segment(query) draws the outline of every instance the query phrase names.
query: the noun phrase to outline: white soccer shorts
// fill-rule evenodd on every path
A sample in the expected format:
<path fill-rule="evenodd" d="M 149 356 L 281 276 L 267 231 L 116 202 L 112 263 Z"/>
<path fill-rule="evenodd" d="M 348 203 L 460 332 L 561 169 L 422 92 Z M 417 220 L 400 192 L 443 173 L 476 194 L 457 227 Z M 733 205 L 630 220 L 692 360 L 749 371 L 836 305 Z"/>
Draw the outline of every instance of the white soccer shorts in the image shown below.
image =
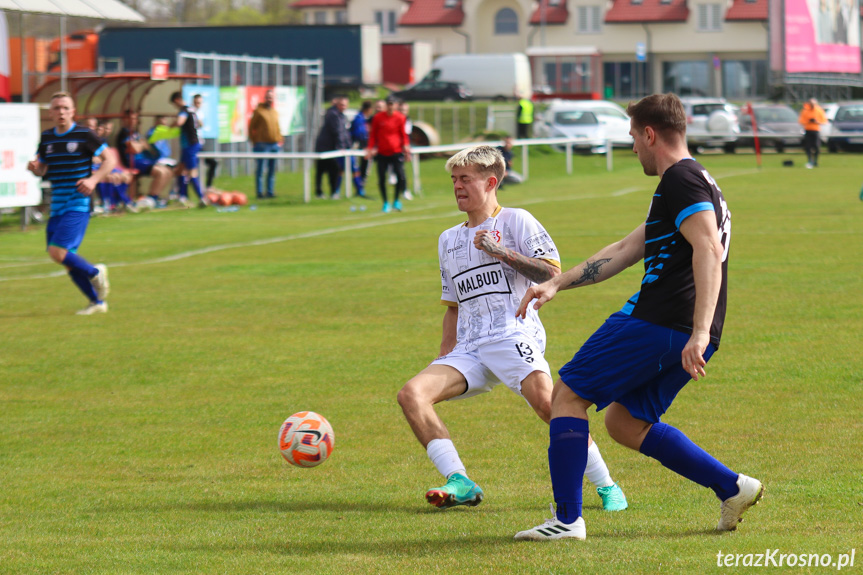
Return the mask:
<path fill-rule="evenodd" d="M 476 350 L 467 351 L 456 349 L 447 355 L 433 361 L 431 365 L 447 365 L 457 370 L 465 377 L 468 387 L 465 393 L 450 399 L 462 399 L 489 392 L 499 383 L 503 383 L 514 392 L 521 396 L 521 382 L 535 371 L 542 371 L 551 378 L 550 367 L 544 357 L 544 348 L 532 337 L 521 334 L 515 335 L 479 346 Z"/>

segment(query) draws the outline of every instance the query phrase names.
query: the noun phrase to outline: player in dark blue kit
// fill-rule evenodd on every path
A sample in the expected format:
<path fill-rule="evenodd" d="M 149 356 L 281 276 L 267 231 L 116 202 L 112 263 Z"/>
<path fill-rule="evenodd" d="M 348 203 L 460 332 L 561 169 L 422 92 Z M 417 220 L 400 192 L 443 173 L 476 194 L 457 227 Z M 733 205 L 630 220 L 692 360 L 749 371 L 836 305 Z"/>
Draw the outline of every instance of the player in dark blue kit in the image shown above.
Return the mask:
<path fill-rule="evenodd" d="M 58 92 L 51 97 L 49 115 L 55 127 L 42 133 L 36 159 L 28 163 L 28 169 L 37 176 L 46 178 L 51 184 L 52 192 L 51 213 L 47 228 L 47 251 L 54 261 L 66 267 L 72 280 L 91 303 L 77 314 L 84 315 L 108 312 L 108 307 L 105 301 L 109 290 L 107 268 L 102 264 L 93 265 L 76 253 L 82 242 L 90 219 L 90 197 L 97 185 L 114 167 L 114 159 L 107 151 L 107 147 L 89 128 L 74 123 L 75 105 L 70 95 L 64 92 Z M 93 156 L 101 158 L 101 165 L 96 172 L 92 171 Z"/>
<path fill-rule="evenodd" d="M 516 314 L 523 317 L 530 302 L 537 310 L 559 291 L 598 283 L 643 260 L 645 269 L 640 291 L 627 301 L 622 310 L 610 316 L 560 371 L 553 393 L 550 428 L 549 465 L 556 508 L 553 518 L 542 525 L 517 533 L 515 539 L 544 540 L 586 537 L 581 492 L 588 447 L 588 408 L 595 404 L 598 410 L 608 407 L 604 421 L 612 439 L 651 458 L 684 477 L 713 490 L 722 503 L 717 531 L 735 530 L 744 512 L 761 499 L 764 489 L 760 481 L 732 471 L 675 428 L 659 421 L 685 383 L 706 375 L 704 367 L 718 347 L 725 317 L 730 214 L 720 190 L 705 168 L 689 156 L 686 141 L 686 113 L 677 95 L 652 95 L 628 106 L 635 151 L 646 173 L 662 178 L 653 196 L 647 219 L 625 238 L 606 247 L 580 265 L 527 291 Z"/>
<path fill-rule="evenodd" d="M 202 191 L 198 168 L 199 161 L 198 154 L 202 148 L 198 133 L 199 122 L 194 111 L 185 104 L 181 92 L 176 92 L 171 95 L 170 102 L 179 109 L 175 125 L 180 128 L 180 134 L 182 174 L 177 177 L 179 188 L 180 202 L 187 206 L 191 206 L 188 199 L 188 184 L 190 180 L 199 198 L 199 207 L 207 207 L 207 201 Z"/>

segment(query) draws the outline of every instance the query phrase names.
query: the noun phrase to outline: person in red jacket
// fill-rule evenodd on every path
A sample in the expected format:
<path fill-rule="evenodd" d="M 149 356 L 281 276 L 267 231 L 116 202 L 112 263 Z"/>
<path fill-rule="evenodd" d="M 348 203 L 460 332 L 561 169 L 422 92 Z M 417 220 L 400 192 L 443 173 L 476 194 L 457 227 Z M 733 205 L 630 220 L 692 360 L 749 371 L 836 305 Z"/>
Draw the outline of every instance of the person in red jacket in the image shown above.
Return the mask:
<path fill-rule="evenodd" d="M 404 167 L 405 161 L 410 161 L 410 149 L 409 138 L 405 129 L 405 116 L 396 110 L 397 106 L 397 100 L 391 96 L 386 99 L 386 111 L 382 113 L 377 113 L 373 116 L 369 133 L 369 140 L 366 155 L 367 160 L 375 157 L 377 165 L 378 182 L 383 201 L 383 212 L 391 212 L 391 207 L 388 201 L 387 190 L 387 173 L 391 166 L 397 179 L 392 210 L 401 211 L 400 194 L 406 190 L 406 181 Z"/>

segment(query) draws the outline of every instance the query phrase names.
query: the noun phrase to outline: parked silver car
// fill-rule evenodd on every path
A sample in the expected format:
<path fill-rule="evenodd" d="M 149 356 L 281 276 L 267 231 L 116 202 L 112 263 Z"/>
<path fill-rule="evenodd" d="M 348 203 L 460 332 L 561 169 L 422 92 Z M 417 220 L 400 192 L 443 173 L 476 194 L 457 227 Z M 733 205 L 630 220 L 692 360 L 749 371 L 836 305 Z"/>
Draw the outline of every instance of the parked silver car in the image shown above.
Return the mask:
<path fill-rule="evenodd" d="M 567 137 L 575 140 L 573 147 L 576 151 L 591 153 L 606 153 L 607 142 L 611 142 L 613 147 L 632 147 L 632 138 L 629 134 L 630 124 L 629 118 L 623 108 L 614 102 L 595 100 L 555 100 L 550 102 L 547 108 L 537 115 L 534 125 L 534 136 L 552 138 Z"/>
<path fill-rule="evenodd" d="M 687 117 L 687 139 L 690 151 L 697 152 L 704 148 L 723 148 L 727 151 L 733 151 L 740 131 L 737 107 L 730 104 L 723 98 L 681 97 Z"/>
<path fill-rule="evenodd" d="M 752 104 L 752 111 L 755 117 L 758 138 L 762 149 L 767 146 L 773 147 L 777 152 L 782 153 L 788 147 L 798 147 L 802 145 L 804 131 L 798 120 L 798 113 L 785 104 Z M 754 138 L 751 115 L 743 113 L 738 117 L 741 131 L 735 146 L 746 147 L 754 146 Z"/>

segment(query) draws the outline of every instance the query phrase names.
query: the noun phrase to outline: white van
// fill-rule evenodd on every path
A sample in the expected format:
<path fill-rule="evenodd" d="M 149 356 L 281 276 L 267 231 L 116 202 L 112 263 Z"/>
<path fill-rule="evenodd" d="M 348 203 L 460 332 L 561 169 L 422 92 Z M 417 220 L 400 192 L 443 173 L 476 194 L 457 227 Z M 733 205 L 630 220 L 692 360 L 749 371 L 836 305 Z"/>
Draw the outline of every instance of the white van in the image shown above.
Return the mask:
<path fill-rule="evenodd" d="M 474 98 L 485 98 L 501 100 L 523 97 L 532 98 L 532 81 L 529 61 L 526 55 L 521 53 L 510 53 L 506 54 L 458 54 L 442 56 L 436 59 L 426 79 L 461 83 L 471 92 Z"/>

